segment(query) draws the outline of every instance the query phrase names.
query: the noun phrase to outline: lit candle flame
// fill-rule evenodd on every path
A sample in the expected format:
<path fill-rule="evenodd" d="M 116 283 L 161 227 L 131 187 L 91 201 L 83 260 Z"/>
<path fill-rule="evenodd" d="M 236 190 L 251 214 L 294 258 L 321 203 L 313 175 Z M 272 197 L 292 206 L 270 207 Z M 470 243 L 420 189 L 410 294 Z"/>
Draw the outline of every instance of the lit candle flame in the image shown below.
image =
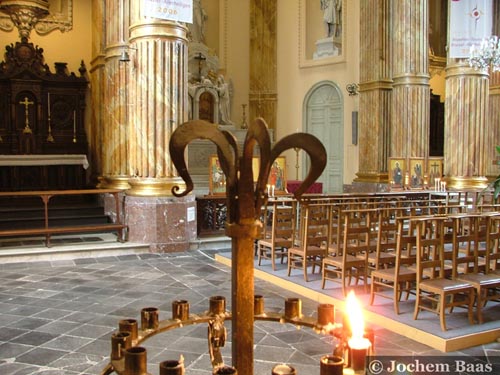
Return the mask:
<path fill-rule="evenodd" d="M 364 323 L 363 314 L 360 302 L 356 297 L 353 291 L 350 291 L 346 299 L 346 303 L 345 314 L 349 317 L 349 321 L 351 330 L 351 338 L 363 338 L 364 332 Z"/>

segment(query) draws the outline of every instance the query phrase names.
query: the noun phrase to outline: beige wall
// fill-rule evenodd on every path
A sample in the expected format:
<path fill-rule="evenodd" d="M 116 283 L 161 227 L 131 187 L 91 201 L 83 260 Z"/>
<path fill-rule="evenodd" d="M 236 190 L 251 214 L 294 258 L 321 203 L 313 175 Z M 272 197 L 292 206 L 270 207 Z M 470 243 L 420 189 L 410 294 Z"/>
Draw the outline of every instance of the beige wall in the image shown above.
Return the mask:
<path fill-rule="evenodd" d="M 299 0 L 278 0 L 278 104 L 277 139 L 303 128 L 303 102 L 307 93 L 316 83 L 326 80 L 331 81 L 338 85 L 343 94 L 344 104 L 344 184 L 350 184 L 355 177 L 358 167 L 358 147 L 351 144 L 351 112 L 357 110 L 358 102 L 357 97 L 349 97 L 345 89 L 346 84 L 359 81 L 359 37 L 359 0 L 348 0 L 346 9 L 348 22 L 344 29 L 346 35 L 345 62 L 319 66 L 314 66 L 303 68 L 299 68 L 299 46 L 297 42 L 299 38 Z M 287 156 L 288 171 L 294 171 L 295 161 L 295 153 L 290 152 Z M 324 32 L 322 18 L 317 23 L 317 27 Z"/>
<path fill-rule="evenodd" d="M 90 69 L 92 32 L 91 31 L 91 0 L 73 0 L 73 26 L 72 30 L 63 33 L 57 29 L 47 35 L 43 36 L 38 35 L 35 31 L 31 32 L 29 41 L 44 50 L 45 61 L 53 72 L 55 71 L 54 62 L 67 62 L 69 71 L 79 75 L 78 71 L 82 59 L 88 69 Z M 20 41 L 18 30 L 15 27 L 12 32 L 6 32 L 0 31 L 0 47 L 2 50 L 2 61 L 3 57 L 4 46 L 8 44 Z"/>
<path fill-rule="evenodd" d="M 324 80 L 330 80 L 338 85 L 344 97 L 344 183 L 349 184 L 355 178 L 358 162 L 358 147 L 351 145 L 351 112 L 357 109 L 358 101 L 357 97 L 349 97 L 345 89 L 346 84 L 358 81 L 359 39 L 359 0 L 349 0 L 345 10 L 348 21 L 344 31 L 346 35 L 345 62 L 304 68 L 299 67 L 299 0 L 278 0 L 278 108 L 276 140 L 303 128 L 303 99 L 314 84 Z M 234 89 L 232 112 L 232 120 L 240 125 L 242 116 L 242 104 L 247 104 L 247 117 L 248 115 L 249 68 L 249 0 L 204 0 L 210 20 L 219 19 L 218 30 L 207 29 L 207 41 L 218 45 L 210 46 L 221 54 L 225 76 L 233 81 Z M 91 49 L 91 0 L 74 0 L 74 26 L 71 31 L 64 33 L 55 31 L 44 37 L 32 32 L 31 41 L 43 48 L 47 63 L 53 71 L 53 62 L 60 61 L 67 62 L 69 70 L 77 73 L 81 59 L 90 69 Z M 13 43 L 19 39 L 17 29 L 11 33 L 0 32 L 3 45 Z M 295 171 L 295 153 L 291 152 L 287 155 L 288 171 Z M 318 33 L 324 33 L 322 18 L 317 23 Z M 219 41 L 213 41 L 217 32 L 219 36 Z"/>

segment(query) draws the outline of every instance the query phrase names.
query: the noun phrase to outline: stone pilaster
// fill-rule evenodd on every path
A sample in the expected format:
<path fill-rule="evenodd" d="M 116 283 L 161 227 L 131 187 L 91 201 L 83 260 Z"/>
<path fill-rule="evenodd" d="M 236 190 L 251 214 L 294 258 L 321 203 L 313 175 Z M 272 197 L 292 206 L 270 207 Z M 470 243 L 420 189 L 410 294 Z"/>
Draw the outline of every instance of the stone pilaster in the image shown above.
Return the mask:
<path fill-rule="evenodd" d="M 364 15 L 360 27 L 360 47 L 359 120 L 359 169 L 355 183 L 377 183 L 387 180 L 387 163 L 389 144 L 389 128 L 391 113 L 392 79 L 390 47 L 391 40 L 390 19 L 390 12 L 391 2 L 387 0 L 360 0 L 360 14 Z"/>
<path fill-rule="evenodd" d="M 445 133 L 444 156 L 444 173 L 449 189 L 474 189 L 486 187 L 487 154 L 488 139 L 492 137 L 488 120 L 489 81 L 487 72 L 474 70 L 464 61 L 454 61 L 457 59 L 449 59 L 446 71 Z"/>
<path fill-rule="evenodd" d="M 128 183 L 129 173 L 127 152 L 128 146 L 128 108 L 127 104 L 129 76 L 129 63 L 120 61 L 119 57 L 123 51 L 129 53 L 128 46 L 129 10 L 127 1 L 111 0 L 105 0 L 105 7 L 105 69 L 103 89 L 103 103 L 102 146 L 103 154 L 102 163 L 103 187 L 128 189 L 130 187 Z"/>
<path fill-rule="evenodd" d="M 393 2 L 393 22 L 394 28 L 392 36 L 393 44 L 393 83 L 390 149 L 390 156 L 409 159 L 413 157 L 428 158 L 429 145 L 430 103 L 429 72 L 428 10 L 428 0 L 406 0 Z"/>
<path fill-rule="evenodd" d="M 103 133 L 102 131 L 104 122 L 103 115 L 104 111 L 100 104 L 104 102 L 105 78 L 105 56 L 104 52 L 105 46 L 105 41 L 103 36 L 105 32 L 103 29 L 105 13 L 104 8 L 104 2 L 101 0 L 92 0 L 92 10 L 93 14 L 92 21 L 92 59 L 89 72 L 90 84 L 92 88 L 91 92 L 89 118 L 90 126 L 85 129 L 88 133 L 89 147 L 89 159 L 91 174 L 90 179 L 90 183 L 100 186 L 99 180 L 102 176 L 103 152 Z"/>
<path fill-rule="evenodd" d="M 490 125 L 492 137 L 488 138 L 489 142 L 486 153 L 486 175 L 489 177 L 497 177 L 500 173 L 500 169 L 498 165 L 498 160 L 499 156 L 496 150 L 496 146 L 500 144 L 500 126 L 494 126 L 500 123 L 500 72 L 490 72 L 489 95 L 489 115 L 488 120 Z M 493 5 L 493 19 L 494 35 L 500 35 L 500 2 L 494 0 Z"/>
<path fill-rule="evenodd" d="M 253 121 L 256 117 L 260 117 L 264 118 L 270 129 L 276 129 L 277 101 L 277 0 L 250 0 L 250 73 L 249 114 L 249 121 Z"/>

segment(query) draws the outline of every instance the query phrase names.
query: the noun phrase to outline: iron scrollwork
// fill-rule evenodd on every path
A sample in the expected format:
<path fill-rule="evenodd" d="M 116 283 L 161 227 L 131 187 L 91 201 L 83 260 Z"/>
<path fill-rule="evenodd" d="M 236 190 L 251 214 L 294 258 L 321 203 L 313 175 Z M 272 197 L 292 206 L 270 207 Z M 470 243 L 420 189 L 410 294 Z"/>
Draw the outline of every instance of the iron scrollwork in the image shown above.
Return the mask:
<path fill-rule="evenodd" d="M 302 149 L 309 155 L 311 163 L 306 177 L 294 194 L 298 200 L 322 173 L 326 165 L 326 150 L 320 141 L 309 133 L 297 133 L 286 136 L 272 146 L 266 122 L 261 118 L 257 118 L 248 128 L 241 155 L 235 138 L 230 132 L 219 129 L 217 125 L 201 120 L 193 120 L 180 125 L 171 136 L 169 147 L 170 157 L 180 176 L 185 182 L 185 191 L 178 186 L 173 186 L 172 191 L 173 196 L 182 197 L 193 191 L 193 184 L 184 157 L 186 148 L 191 141 L 199 139 L 212 141 L 217 147 L 217 152 L 221 167 L 226 177 L 226 195 L 227 217 L 225 229 L 226 235 L 232 238 L 232 355 L 233 365 L 240 375 L 253 375 L 253 337 L 254 305 L 253 244 L 262 226 L 261 217 L 262 207 L 266 205 L 268 197 L 266 188 L 272 164 L 284 151 Z M 218 356 L 221 340 L 215 345 L 211 340 L 212 360 L 214 370 L 224 364 Z M 260 164 L 256 184 L 252 168 L 252 161 L 256 145 L 260 152 Z"/>

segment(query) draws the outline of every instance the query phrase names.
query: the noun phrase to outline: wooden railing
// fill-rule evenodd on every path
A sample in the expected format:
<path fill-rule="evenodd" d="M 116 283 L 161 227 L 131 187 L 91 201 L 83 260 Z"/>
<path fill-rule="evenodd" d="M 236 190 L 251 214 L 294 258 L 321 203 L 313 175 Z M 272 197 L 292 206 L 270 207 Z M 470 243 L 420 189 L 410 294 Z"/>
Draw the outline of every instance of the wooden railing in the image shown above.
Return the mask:
<path fill-rule="evenodd" d="M 43 203 L 44 215 L 44 226 L 36 228 L 0 229 L 0 236 L 20 236 L 41 235 L 45 235 L 45 242 L 47 247 L 51 247 L 50 239 L 53 234 L 79 233 L 92 232 L 117 232 L 118 236 L 118 241 L 123 242 L 125 238 L 126 225 L 122 223 L 120 209 L 120 199 L 119 194 L 123 190 L 113 189 L 79 189 L 75 190 L 62 190 L 30 191 L 0 192 L 0 197 L 40 197 Z M 52 197 L 61 196 L 97 195 L 98 194 L 108 194 L 113 195 L 115 201 L 116 219 L 115 223 L 100 223 L 80 225 L 57 226 L 51 226 L 49 215 L 49 204 Z"/>

